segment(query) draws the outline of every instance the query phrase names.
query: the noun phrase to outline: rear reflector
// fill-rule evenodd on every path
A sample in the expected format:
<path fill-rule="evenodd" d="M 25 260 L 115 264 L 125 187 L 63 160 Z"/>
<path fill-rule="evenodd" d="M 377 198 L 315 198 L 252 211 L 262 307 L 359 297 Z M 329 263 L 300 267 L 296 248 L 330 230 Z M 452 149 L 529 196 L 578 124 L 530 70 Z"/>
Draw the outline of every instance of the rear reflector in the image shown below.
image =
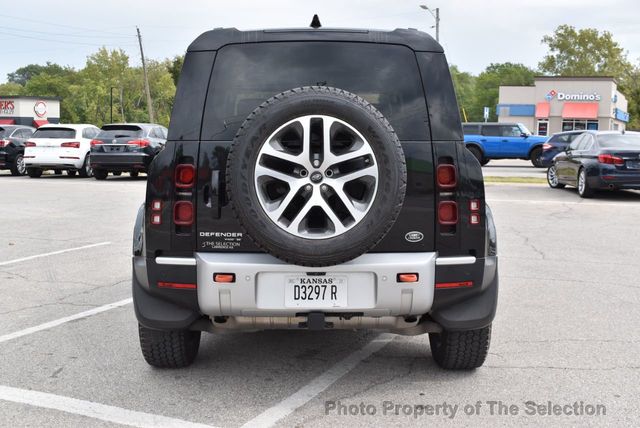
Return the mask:
<path fill-rule="evenodd" d="M 457 203 L 453 201 L 440 201 L 438 209 L 438 220 L 441 225 L 453 225 L 457 224 L 458 220 L 458 214 Z"/>
<path fill-rule="evenodd" d="M 155 225 L 159 225 L 162 223 L 161 218 L 161 214 L 157 213 L 153 213 L 151 217 L 151 224 Z"/>
<path fill-rule="evenodd" d="M 418 282 L 419 277 L 417 273 L 403 273 L 397 275 L 397 282 L 402 283 L 413 283 Z"/>
<path fill-rule="evenodd" d="M 61 147 L 68 148 L 80 148 L 80 143 L 78 142 L 65 142 L 61 144 Z"/>
<path fill-rule="evenodd" d="M 469 218 L 470 224 L 475 225 L 481 224 L 480 223 L 480 215 L 477 213 L 471 213 Z"/>
<path fill-rule="evenodd" d="M 605 164 L 622 165 L 624 164 L 624 160 L 622 158 L 608 154 L 600 154 L 602 155 L 598 155 L 598 159 L 599 163 Z"/>
<path fill-rule="evenodd" d="M 480 209 L 480 200 L 476 199 L 473 199 L 469 201 L 469 207 L 470 211 L 474 212 L 478 212 Z"/>
<path fill-rule="evenodd" d="M 451 189 L 455 188 L 457 183 L 456 170 L 454 165 L 448 164 L 442 164 L 437 167 L 437 179 L 438 185 L 440 189 Z"/>
<path fill-rule="evenodd" d="M 159 288 L 181 289 L 195 289 L 197 288 L 196 284 L 188 283 L 184 283 L 164 282 L 159 282 L 157 283 Z"/>
<path fill-rule="evenodd" d="M 162 207 L 162 200 L 153 200 L 151 204 L 151 207 L 152 211 L 161 211 Z"/>
<path fill-rule="evenodd" d="M 195 178 L 195 169 L 193 165 L 189 164 L 181 164 L 176 166 L 175 181 L 176 187 L 181 188 L 190 188 L 193 186 Z"/>
<path fill-rule="evenodd" d="M 213 280 L 218 283 L 234 283 L 235 281 L 235 274 L 231 273 L 214 273 Z"/>
<path fill-rule="evenodd" d="M 174 206 L 174 224 L 182 226 L 191 226 L 193 223 L 193 204 L 189 201 L 177 201 Z"/>
<path fill-rule="evenodd" d="M 474 282 L 470 281 L 464 281 L 462 282 L 458 282 L 440 283 L 436 283 L 435 288 L 438 289 L 446 289 L 457 288 L 472 287 Z"/>

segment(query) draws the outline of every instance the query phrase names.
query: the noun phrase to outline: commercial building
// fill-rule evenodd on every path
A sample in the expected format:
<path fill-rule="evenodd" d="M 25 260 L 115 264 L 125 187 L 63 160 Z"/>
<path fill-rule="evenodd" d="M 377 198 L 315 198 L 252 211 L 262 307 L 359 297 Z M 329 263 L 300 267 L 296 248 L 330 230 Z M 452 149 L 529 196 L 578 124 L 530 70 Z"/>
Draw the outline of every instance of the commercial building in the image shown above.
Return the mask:
<path fill-rule="evenodd" d="M 59 123 L 60 119 L 60 99 L 48 97 L 12 96 L 0 96 L 0 125 L 17 124 L 38 127 L 48 123 Z"/>
<path fill-rule="evenodd" d="M 627 101 L 624 95 L 618 91 L 616 81 L 611 77 L 553 77 L 542 76 L 534 78 L 534 86 L 500 86 L 499 91 L 499 101 L 496 111 L 500 122 L 521 122 L 534 133 L 541 135 L 550 135 L 557 132 L 575 130 L 624 130 L 629 119 L 627 111 Z"/>

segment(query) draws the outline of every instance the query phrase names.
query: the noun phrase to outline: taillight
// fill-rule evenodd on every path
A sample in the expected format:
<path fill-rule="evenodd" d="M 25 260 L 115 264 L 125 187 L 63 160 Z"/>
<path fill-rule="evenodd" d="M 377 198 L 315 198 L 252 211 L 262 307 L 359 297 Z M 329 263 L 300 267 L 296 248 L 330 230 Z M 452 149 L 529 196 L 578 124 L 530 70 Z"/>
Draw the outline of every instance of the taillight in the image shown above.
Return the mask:
<path fill-rule="evenodd" d="M 455 188 L 457 183 L 456 169 L 454 165 L 450 164 L 440 164 L 437 168 L 437 182 L 440 189 L 444 189 L 449 190 Z"/>
<path fill-rule="evenodd" d="M 440 201 L 438 208 L 438 220 L 441 225 L 453 225 L 457 224 L 458 220 L 458 207 L 456 201 Z"/>
<path fill-rule="evenodd" d="M 174 224 L 181 226 L 191 226 L 193 223 L 193 205 L 191 201 L 179 201 L 174 204 Z"/>
<path fill-rule="evenodd" d="M 25 147 L 35 147 L 36 145 L 36 143 L 34 142 L 28 141 L 25 143 Z"/>
<path fill-rule="evenodd" d="M 553 146 L 551 144 L 545 143 L 542 145 L 542 149 L 544 150 L 548 150 L 552 148 Z"/>
<path fill-rule="evenodd" d="M 90 141 L 90 146 L 93 147 L 97 145 L 105 144 L 104 143 L 104 142 L 100 140 L 96 140 L 94 139 Z"/>
<path fill-rule="evenodd" d="M 624 161 L 622 158 L 608 154 L 600 154 L 602 155 L 598 155 L 598 159 L 599 163 L 606 164 L 620 165 L 624 165 Z"/>
<path fill-rule="evenodd" d="M 2 148 L 9 145 L 10 143 L 10 141 L 6 140 L 0 140 L 0 148 Z"/>
<path fill-rule="evenodd" d="M 150 144 L 151 143 L 147 140 L 141 139 L 139 140 L 133 140 L 128 142 L 127 144 L 130 145 L 134 145 L 140 147 L 148 147 Z"/>
<path fill-rule="evenodd" d="M 78 142 L 66 142 L 61 144 L 61 147 L 68 148 L 80 148 L 80 143 Z"/>
<path fill-rule="evenodd" d="M 195 179 L 195 169 L 193 165 L 189 164 L 181 164 L 177 166 L 175 172 L 175 183 L 176 187 L 182 189 L 194 187 L 193 186 Z"/>

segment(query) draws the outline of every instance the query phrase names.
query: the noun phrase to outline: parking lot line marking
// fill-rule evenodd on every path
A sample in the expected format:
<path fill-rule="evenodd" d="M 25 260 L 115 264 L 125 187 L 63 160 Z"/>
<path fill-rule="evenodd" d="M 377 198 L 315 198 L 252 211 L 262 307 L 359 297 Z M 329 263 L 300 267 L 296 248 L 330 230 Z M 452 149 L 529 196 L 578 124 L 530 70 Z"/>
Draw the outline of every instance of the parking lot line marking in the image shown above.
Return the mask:
<path fill-rule="evenodd" d="M 123 425 L 145 428 L 212 428 L 211 426 L 163 416 L 141 412 L 74 398 L 36 391 L 16 388 L 0 385 L 0 400 L 2 400 L 65 412 Z"/>
<path fill-rule="evenodd" d="M 598 206 L 633 207 L 638 208 L 640 204 L 628 203 L 624 203 L 592 202 L 584 202 L 566 201 L 544 200 L 530 200 L 508 199 L 487 199 L 487 203 L 518 203 L 541 204 L 562 204 L 575 205 Z"/>
<path fill-rule="evenodd" d="M 362 361 L 383 348 L 394 339 L 395 335 L 388 333 L 382 333 L 358 351 L 356 351 L 330 368 L 297 391 L 274 406 L 266 410 L 257 416 L 245 423 L 241 428 L 268 427 L 273 426 L 279 421 L 287 416 L 314 398 L 352 370 Z"/>
<path fill-rule="evenodd" d="M 93 244 L 77 247 L 46 253 L 31 256 L 0 262 L 0 266 L 4 266 L 7 265 L 35 259 L 45 257 L 61 254 L 69 252 L 75 251 L 107 245 L 111 244 L 111 242 L 103 242 L 99 243 Z"/>
<path fill-rule="evenodd" d="M 91 316 L 113 309 L 132 303 L 132 298 L 128 298 L 123 300 L 98 307 L 69 316 L 18 331 L 1 336 L 0 337 L 0 343 L 1 343 L 31 334 L 52 328 L 71 321 Z"/>

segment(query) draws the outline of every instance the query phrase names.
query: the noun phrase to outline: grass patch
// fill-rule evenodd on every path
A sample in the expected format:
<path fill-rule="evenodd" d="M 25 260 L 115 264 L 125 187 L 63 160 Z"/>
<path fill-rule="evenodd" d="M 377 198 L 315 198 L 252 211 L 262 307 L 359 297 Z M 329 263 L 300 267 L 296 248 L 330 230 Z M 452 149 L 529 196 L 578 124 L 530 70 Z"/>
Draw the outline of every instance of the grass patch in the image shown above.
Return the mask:
<path fill-rule="evenodd" d="M 515 183 L 538 184 L 547 184 L 546 178 L 540 177 L 514 177 L 492 176 L 484 176 L 484 182 L 489 183 Z"/>

